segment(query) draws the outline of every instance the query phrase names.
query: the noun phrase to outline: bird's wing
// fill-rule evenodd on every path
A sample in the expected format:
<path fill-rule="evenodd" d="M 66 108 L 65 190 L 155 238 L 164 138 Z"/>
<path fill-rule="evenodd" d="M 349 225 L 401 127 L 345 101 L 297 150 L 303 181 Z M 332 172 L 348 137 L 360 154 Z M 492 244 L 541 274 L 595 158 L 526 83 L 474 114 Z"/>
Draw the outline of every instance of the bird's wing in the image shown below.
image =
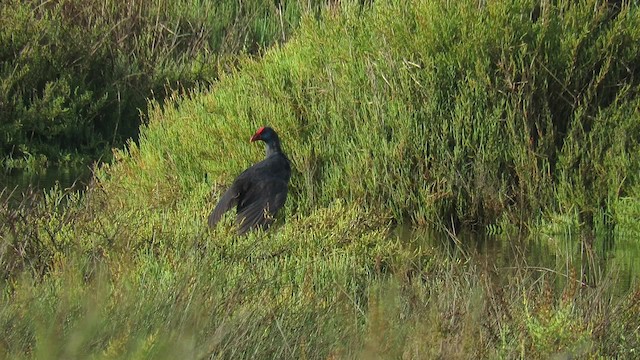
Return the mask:
<path fill-rule="evenodd" d="M 268 181 L 262 181 L 259 185 L 255 184 L 244 194 L 242 202 L 239 207 L 236 219 L 236 223 L 239 227 L 239 233 L 242 234 L 258 226 L 267 226 L 272 223 L 277 212 L 285 203 L 288 190 L 287 181 L 276 179 L 271 179 Z"/>
<path fill-rule="evenodd" d="M 233 207 L 238 203 L 239 192 L 237 189 L 236 182 L 222 195 L 216 206 L 209 216 L 208 221 L 208 225 L 213 228 L 218 222 L 221 218 L 224 213 Z"/>

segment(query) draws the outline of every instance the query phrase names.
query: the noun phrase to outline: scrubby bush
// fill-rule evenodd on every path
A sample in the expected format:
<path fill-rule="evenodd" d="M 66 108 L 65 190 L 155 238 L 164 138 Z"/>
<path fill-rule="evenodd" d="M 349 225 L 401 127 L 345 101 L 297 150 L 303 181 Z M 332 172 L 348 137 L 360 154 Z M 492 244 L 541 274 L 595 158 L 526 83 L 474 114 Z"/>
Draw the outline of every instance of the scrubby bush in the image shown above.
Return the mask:
<path fill-rule="evenodd" d="M 0 149 L 5 166 L 22 166 L 20 159 L 38 158 L 40 163 L 55 163 L 71 159 L 81 161 L 109 154 L 111 146 L 120 146 L 124 140 L 137 135 L 141 112 L 145 114 L 147 99 L 152 98 L 162 101 L 170 89 L 188 89 L 199 83 L 211 83 L 223 71 L 233 68 L 239 55 L 253 53 L 286 39 L 303 14 L 318 8 L 314 1 L 286 1 L 278 4 L 258 1 L 242 1 L 202 2 L 189 0 L 173 1 L 144 1 L 138 2 L 61 0 L 57 1 L 23 0 L 7 0 L 0 4 L 2 23 L 0 30 Z"/>
<path fill-rule="evenodd" d="M 74 358 L 84 354 L 107 357 L 334 358 L 372 357 L 415 358 L 472 358 L 631 357 L 640 350 L 637 279 L 616 279 L 616 270 L 601 265 L 591 236 L 565 242 L 544 232 L 545 259 L 530 258 L 518 244 L 541 240 L 509 229 L 541 224 L 560 217 L 568 224 L 603 224 L 600 215 L 617 226 L 606 236 L 637 238 L 638 190 L 638 79 L 640 19 L 637 4 L 612 5 L 598 1 L 538 2 L 529 0 L 498 2 L 421 0 L 416 2 L 382 1 L 369 5 L 331 4 L 318 19 L 306 16 L 297 34 L 283 46 L 269 50 L 259 60 L 243 58 L 240 70 L 224 76 L 212 86 L 153 103 L 139 140 L 114 153 L 114 161 L 99 167 L 83 198 L 55 189 L 43 207 L 0 212 L 2 245 L 5 306 L 0 308 L 0 350 L 13 357 L 37 354 Z M 265 153 L 261 147 L 247 144 L 248 136 L 265 123 L 277 129 L 295 170 L 284 215 L 269 232 L 237 237 L 228 220 L 209 230 L 205 220 L 220 193 L 233 177 Z M 473 256 L 474 247 L 456 236 L 458 222 L 477 229 L 488 223 L 505 232 L 493 257 Z M 415 226 L 444 225 L 449 231 L 445 247 L 428 241 L 429 232 L 408 238 L 393 235 L 393 226 L 409 218 Z M 515 264 L 498 262 L 511 251 Z M 614 286 L 627 280 L 621 296 Z"/>

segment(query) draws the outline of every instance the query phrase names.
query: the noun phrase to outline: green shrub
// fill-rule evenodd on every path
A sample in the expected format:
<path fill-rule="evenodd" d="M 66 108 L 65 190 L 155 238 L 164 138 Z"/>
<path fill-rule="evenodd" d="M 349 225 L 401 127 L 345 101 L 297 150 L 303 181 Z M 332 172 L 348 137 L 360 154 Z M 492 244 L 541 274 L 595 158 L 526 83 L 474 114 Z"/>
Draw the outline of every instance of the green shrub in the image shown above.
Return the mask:
<path fill-rule="evenodd" d="M 54 163 L 62 161 L 71 153 L 76 161 L 86 161 L 84 157 L 96 158 L 109 152 L 111 146 L 120 146 L 125 139 L 137 136 L 141 112 L 145 112 L 148 98 L 164 99 L 168 89 L 188 89 L 199 83 L 208 83 L 215 80 L 221 72 L 233 68 L 237 58 L 285 40 L 297 25 L 303 13 L 312 12 L 319 7 L 315 2 L 289 1 L 278 5 L 257 1 L 242 2 L 228 1 L 209 3 L 189 0 L 173 1 L 146 1 L 138 3 L 66 0 L 44 2 L 37 0 L 9 0 L 0 4 L 0 16 L 3 20 L 0 36 L 0 150 L 6 166 L 21 166 L 19 159 L 42 156 Z"/>
<path fill-rule="evenodd" d="M 533 20 L 534 2 L 494 3 L 479 8 L 470 3 L 451 5 L 426 1 L 407 4 L 381 2 L 368 11 L 347 5 L 339 17 L 328 11 L 321 20 L 307 19 L 297 36 L 283 48 L 267 53 L 261 63 L 245 62 L 243 71 L 221 80 L 211 91 L 176 101 L 174 107 L 154 106 L 148 127 L 143 129 L 139 145 L 132 146 L 110 173 L 121 187 L 126 185 L 144 195 L 132 200 L 130 192 L 121 192 L 128 202 L 142 204 L 150 198 L 146 193 L 172 179 L 170 199 L 180 199 L 208 174 L 210 181 L 223 184 L 257 158 L 258 149 L 244 145 L 244 138 L 262 124 L 270 124 L 279 130 L 295 167 L 291 199 L 297 213 L 307 213 L 340 197 L 367 208 L 390 212 L 398 223 L 409 217 L 418 224 L 459 221 L 468 225 L 492 223 L 501 216 L 524 220 L 543 211 L 572 212 L 571 204 L 588 217 L 599 207 L 610 213 L 610 197 L 636 183 L 635 143 L 638 113 L 635 97 L 639 85 L 631 67 L 639 63 L 639 10 L 633 5 L 617 10 L 584 2 L 567 7 L 544 5 L 539 18 Z"/>
<path fill-rule="evenodd" d="M 615 271 L 600 266 L 591 242 L 556 245 L 546 268 L 522 254 L 518 238 L 505 231 L 495 258 L 476 257 L 452 232 L 449 236 L 456 249 L 450 253 L 429 243 L 392 235 L 394 224 L 410 219 L 414 225 L 464 225 L 544 223 L 545 218 L 558 219 L 569 227 L 592 221 L 594 230 L 615 221 L 615 238 L 635 233 L 634 217 L 638 214 L 637 144 L 637 80 L 639 15 L 635 3 L 616 8 L 596 1 L 545 3 L 526 1 L 477 3 L 424 0 L 414 2 L 382 1 L 369 6 L 334 4 L 317 17 L 305 16 L 298 32 L 285 45 L 268 50 L 261 59 L 242 58 L 239 70 L 223 74 L 212 86 L 153 102 L 138 141 L 114 153 L 114 161 L 99 167 L 82 200 L 54 189 L 39 213 L 0 211 L 0 229 L 8 265 L 2 268 L 5 288 L 0 314 L 0 351 L 8 356 L 111 357 L 329 358 L 374 357 L 506 358 L 568 356 L 634 356 L 638 350 L 638 290 L 615 293 Z M 265 123 L 277 128 L 295 171 L 283 217 L 271 231 L 236 237 L 229 216 L 214 229 L 207 229 L 205 219 L 223 190 L 241 170 L 264 156 L 264 148 L 246 143 L 250 134 Z M 518 263 L 500 266 L 499 259 L 511 249 Z M 29 243 L 28 252 L 13 251 L 31 238 L 47 240 Z M 627 288 L 638 287 L 632 278 Z"/>

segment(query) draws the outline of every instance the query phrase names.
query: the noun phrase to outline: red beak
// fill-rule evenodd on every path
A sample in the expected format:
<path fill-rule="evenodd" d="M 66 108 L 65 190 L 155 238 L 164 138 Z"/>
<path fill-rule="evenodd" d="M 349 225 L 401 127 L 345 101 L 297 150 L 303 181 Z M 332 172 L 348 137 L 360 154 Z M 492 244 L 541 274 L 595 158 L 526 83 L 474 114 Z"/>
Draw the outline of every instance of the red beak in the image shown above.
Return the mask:
<path fill-rule="evenodd" d="M 257 130 L 255 134 L 250 138 L 250 142 L 254 142 L 262 139 L 261 135 L 264 130 L 264 127 L 261 127 L 261 128 Z"/>

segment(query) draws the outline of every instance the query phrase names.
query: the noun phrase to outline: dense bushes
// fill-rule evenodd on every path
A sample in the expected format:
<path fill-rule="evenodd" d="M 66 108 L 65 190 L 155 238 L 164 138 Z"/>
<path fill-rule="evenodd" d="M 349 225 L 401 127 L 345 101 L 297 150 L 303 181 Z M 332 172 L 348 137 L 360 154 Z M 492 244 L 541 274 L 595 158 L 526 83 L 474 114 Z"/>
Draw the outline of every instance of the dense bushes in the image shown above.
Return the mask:
<path fill-rule="evenodd" d="M 173 1 L 142 1 L 138 2 L 61 0 L 57 1 L 9 0 L 0 4 L 0 122 L 0 153 L 6 167 L 24 166 L 26 162 L 62 162 L 108 154 L 111 146 L 119 146 L 124 139 L 136 136 L 140 120 L 140 111 L 145 112 L 147 98 L 163 99 L 169 89 L 189 88 L 200 82 L 210 83 L 225 69 L 234 66 L 238 54 L 253 53 L 276 42 L 286 39 L 304 12 L 309 12 L 318 7 L 312 2 L 294 0 L 277 4 L 258 1 L 241 1 L 202 2 L 189 0 Z"/>
<path fill-rule="evenodd" d="M 640 17 L 637 5 L 614 6 L 592 2 L 537 6 L 535 2 L 448 5 L 427 0 L 406 4 L 386 2 L 368 7 L 327 8 L 321 19 L 307 17 L 296 37 L 283 47 L 267 52 L 259 62 L 247 59 L 240 70 L 222 78 L 212 88 L 168 99 L 169 107 L 154 101 L 138 143 L 131 142 L 126 150 L 116 152 L 116 159 L 96 172 L 96 183 L 85 200 L 96 212 L 82 227 L 91 227 L 116 213 L 133 243 L 148 238 L 154 223 L 165 216 L 180 218 L 187 207 L 204 218 L 223 185 L 260 155 L 261 149 L 244 145 L 246 136 L 265 123 L 277 128 L 295 168 L 286 212 L 303 217 L 342 199 L 383 219 L 400 222 L 410 219 L 415 224 L 475 225 L 544 222 L 560 213 L 568 223 L 611 229 L 611 222 L 633 223 L 623 216 L 637 210 L 639 155 L 637 140 L 640 135 L 640 104 L 637 98 L 640 82 L 636 74 L 640 58 Z M 174 225 L 182 231 L 199 231 L 200 222 Z"/>
<path fill-rule="evenodd" d="M 260 60 L 244 58 L 241 70 L 221 77 L 211 88 L 174 95 L 163 103 L 153 102 L 138 141 L 115 153 L 114 161 L 99 167 L 84 196 L 53 189 L 39 206 L 0 207 L 0 270 L 6 281 L 4 307 L 0 307 L 0 350 L 12 357 L 28 357 L 34 353 L 73 358 L 83 354 L 108 357 L 337 358 L 365 357 L 468 358 L 634 357 L 640 347 L 637 278 L 618 279 L 617 266 L 624 262 L 638 269 L 634 252 L 617 249 L 613 262 L 600 259 L 603 228 L 618 246 L 637 244 L 640 201 L 638 134 L 640 121 L 637 69 L 640 59 L 640 15 L 637 5 L 611 6 L 598 1 L 537 2 L 529 0 L 502 2 L 420 0 L 415 2 L 381 1 L 366 7 L 335 3 L 318 18 L 307 17 L 289 43 L 267 51 Z M 276 127 L 295 168 L 283 226 L 237 238 L 228 221 L 208 230 L 205 218 L 230 179 L 264 154 L 261 147 L 247 144 L 248 135 L 265 123 Z M 419 234 L 409 239 L 393 235 L 394 224 L 409 219 L 417 226 L 487 225 L 503 236 L 493 257 L 472 256 L 476 244 L 464 244 L 452 230 L 445 251 Z M 535 243 L 537 231 L 522 238 L 513 223 L 544 231 L 544 258 L 528 257 L 520 243 Z M 554 234 L 562 221 L 584 237 L 563 239 Z M 623 297 L 613 289 L 617 282 L 627 282 Z M 499 262 L 512 250 L 515 264 Z"/>
<path fill-rule="evenodd" d="M 593 217 L 611 211 L 612 198 L 629 193 L 636 182 L 640 154 L 635 150 L 640 116 L 636 97 L 640 84 L 636 68 L 640 62 L 640 18 L 637 6 L 618 8 L 590 3 L 542 7 L 535 19 L 535 2 L 495 3 L 480 8 L 468 2 L 453 6 L 427 1 L 408 4 L 379 4 L 367 12 L 350 6 L 339 17 L 330 12 L 320 21 L 307 20 L 296 38 L 281 50 L 269 52 L 260 63 L 248 63 L 242 72 L 219 83 L 211 92 L 176 101 L 175 109 L 156 107 L 140 141 L 109 174 L 119 181 L 104 183 L 108 187 L 131 183 L 139 195 L 132 196 L 128 191 L 112 190 L 112 196 L 122 193 L 123 202 L 142 204 L 170 178 L 176 178 L 164 201 L 180 201 L 208 172 L 210 181 L 225 183 L 255 158 L 241 140 L 261 124 L 270 124 L 278 129 L 295 165 L 291 205 L 297 213 L 308 213 L 339 198 L 391 215 L 397 222 L 409 218 L 420 224 L 455 220 L 471 225 L 491 223 L 503 217 L 510 221 L 525 221 L 544 211 L 574 213 L 584 222 L 593 223 Z"/>

